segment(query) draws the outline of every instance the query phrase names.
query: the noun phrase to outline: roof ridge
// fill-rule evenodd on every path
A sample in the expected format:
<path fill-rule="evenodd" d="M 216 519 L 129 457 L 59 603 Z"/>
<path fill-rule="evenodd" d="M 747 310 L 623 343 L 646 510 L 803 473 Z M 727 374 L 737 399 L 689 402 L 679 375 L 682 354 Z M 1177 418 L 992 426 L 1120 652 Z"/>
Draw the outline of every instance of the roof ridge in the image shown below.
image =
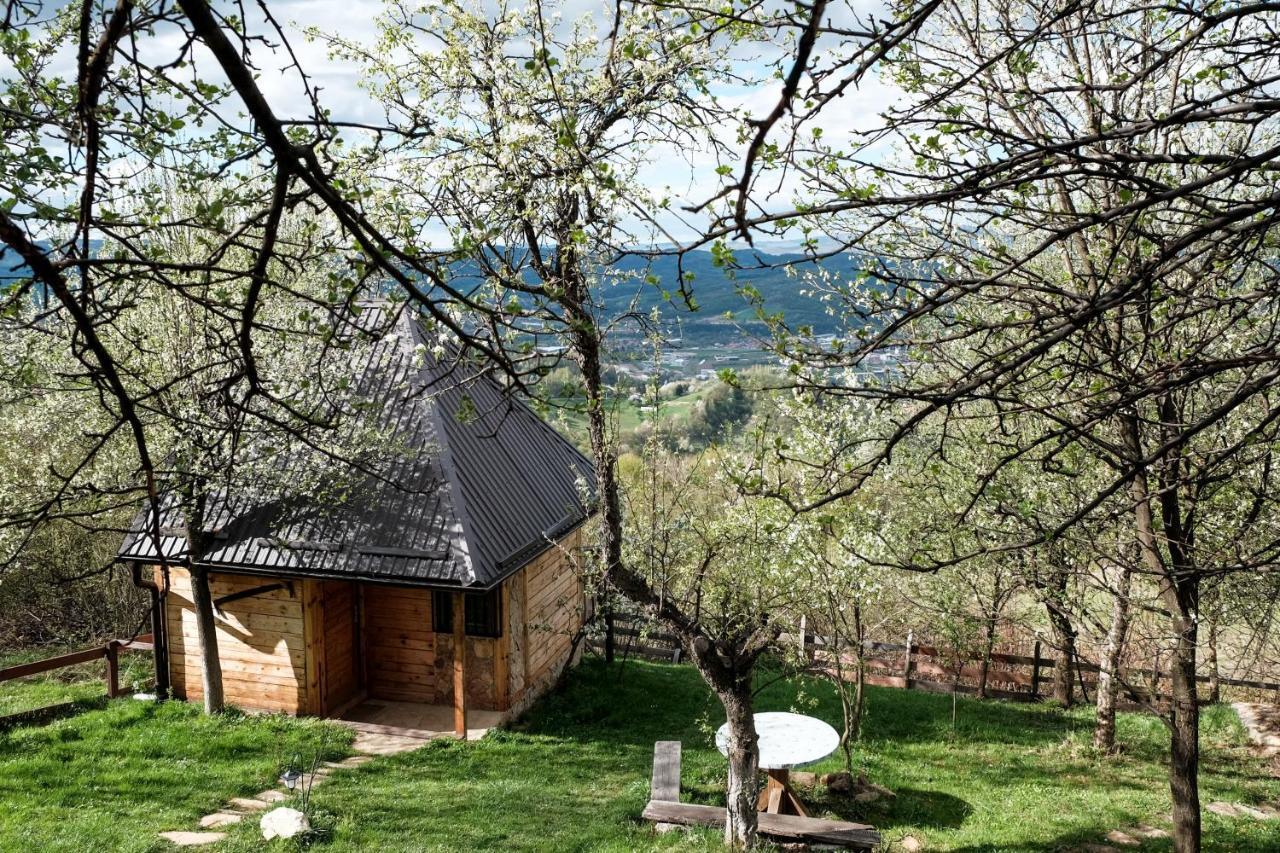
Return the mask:
<path fill-rule="evenodd" d="M 477 579 L 475 556 L 471 553 L 475 532 L 453 458 L 453 450 L 450 437 L 441 414 L 439 400 L 427 398 L 422 404 L 434 426 L 434 431 L 440 440 L 439 463 L 444 475 L 456 521 L 461 528 L 460 545 L 460 555 L 471 583 L 475 583 Z M 407 356 L 411 359 L 409 375 L 420 383 L 426 366 L 414 363 L 420 346 L 427 348 L 431 346 L 413 312 L 406 305 L 401 307 L 401 314 L 396 323 L 397 333 L 402 324 L 407 330 L 406 340 L 401 344 L 408 349 Z"/>

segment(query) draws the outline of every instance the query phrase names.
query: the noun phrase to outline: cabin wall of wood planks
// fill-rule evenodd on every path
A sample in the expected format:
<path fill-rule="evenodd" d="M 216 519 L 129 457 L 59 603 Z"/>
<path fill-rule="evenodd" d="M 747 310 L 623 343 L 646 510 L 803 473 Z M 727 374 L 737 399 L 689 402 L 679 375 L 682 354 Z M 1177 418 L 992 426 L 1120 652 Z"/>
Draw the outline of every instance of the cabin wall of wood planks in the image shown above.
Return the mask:
<path fill-rule="evenodd" d="M 432 593 L 426 589 L 365 584 L 362 589 L 363 607 L 364 655 L 367 693 L 372 698 L 400 701 L 431 703 L 436 701 L 435 640 L 431 623 Z"/>
<path fill-rule="evenodd" d="M 434 631 L 431 589 L 296 578 L 287 589 L 270 590 L 223 604 L 215 616 L 226 701 L 245 708 L 299 714 L 330 714 L 363 690 L 370 698 L 436 704 L 452 704 L 452 633 Z M 583 539 L 579 528 L 514 574 L 500 589 L 503 634 L 498 638 L 467 637 L 466 661 L 467 707 L 485 710 L 522 710 L 553 683 L 574 650 L 573 641 L 584 621 L 585 594 L 575 556 Z M 175 696 L 192 701 L 202 700 L 201 663 L 189 572 L 184 569 L 170 569 L 165 608 L 169 637 L 169 668 Z M 284 581 L 273 577 L 211 573 L 210 584 L 214 599 Z"/>
<path fill-rule="evenodd" d="M 317 583 L 323 614 L 319 627 L 322 631 L 323 654 L 325 670 L 323 711 L 330 712 L 343 706 L 356 696 L 361 686 L 360 642 L 357 629 L 358 585 L 344 581 L 325 581 Z"/>
<path fill-rule="evenodd" d="M 296 713 L 309 713 L 302 582 L 294 582 L 292 591 L 280 589 L 229 602 L 215 616 L 225 701 L 248 708 Z M 169 569 L 170 586 L 166 601 L 170 677 L 175 696 L 190 701 L 203 700 L 202 669 L 189 572 L 184 569 Z M 273 582 L 270 578 L 212 573 L 210 577 L 211 595 L 217 598 Z M 156 568 L 157 581 L 162 580 Z"/>
<path fill-rule="evenodd" d="M 573 640 L 584 622 L 585 596 L 581 572 L 576 562 L 583 538 L 583 528 L 578 528 L 528 564 L 509 581 L 509 608 L 520 617 L 509 619 L 511 653 L 508 657 L 511 706 L 516 710 L 525 707 L 553 683 L 571 655 L 577 655 Z"/>

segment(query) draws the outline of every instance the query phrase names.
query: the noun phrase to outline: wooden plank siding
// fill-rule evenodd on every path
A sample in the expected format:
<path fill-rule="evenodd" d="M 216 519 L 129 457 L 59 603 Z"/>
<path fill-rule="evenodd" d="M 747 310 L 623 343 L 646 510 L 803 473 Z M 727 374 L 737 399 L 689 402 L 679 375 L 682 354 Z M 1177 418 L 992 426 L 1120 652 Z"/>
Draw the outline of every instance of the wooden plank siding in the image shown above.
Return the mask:
<path fill-rule="evenodd" d="M 438 634 L 433 627 L 432 589 L 368 583 L 295 579 L 288 589 L 271 590 L 227 603 L 215 617 L 226 701 L 246 708 L 298 714 L 331 714 L 363 692 L 373 699 L 449 705 L 453 699 L 453 639 L 450 625 Z M 465 690 L 467 708 L 504 711 L 523 708 L 546 689 L 564 667 L 585 614 L 585 595 L 574 556 L 583 538 L 579 528 L 507 579 L 499 591 L 501 636 L 495 638 L 466 636 Z M 174 567 L 165 601 L 171 679 L 176 697 L 194 701 L 202 698 L 200 659 L 189 572 Z M 214 598 L 280 582 L 279 578 L 212 573 L 209 582 Z"/>
<path fill-rule="evenodd" d="M 225 697 L 228 702 L 256 710 L 271 710 L 297 714 L 309 712 L 301 582 L 294 583 L 294 595 L 283 588 L 228 603 L 215 618 Z M 165 608 L 169 642 L 170 679 L 176 697 L 199 702 L 203 697 L 198 637 L 189 572 L 174 567 L 169 571 L 170 585 Z M 271 582 L 263 577 L 210 574 L 210 589 L 214 599 Z"/>
<path fill-rule="evenodd" d="M 320 583 L 323 612 L 322 635 L 325 675 L 324 713 L 331 713 L 353 699 L 360 689 L 358 662 L 358 641 L 356 617 L 356 587 L 353 583 L 341 581 L 328 581 Z"/>
<path fill-rule="evenodd" d="M 427 589 L 365 584 L 363 589 L 365 645 L 365 668 L 369 697 L 378 699 L 430 703 L 437 701 L 434 635 L 431 628 L 432 610 L 432 592 Z"/>
<path fill-rule="evenodd" d="M 512 630 L 508 666 L 512 707 L 526 707 L 529 700 L 547 689 L 562 669 L 573 650 L 573 639 L 583 623 L 585 612 L 585 594 L 581 576 L 575 563 L 575 552 L 582 546 L 583 530 L 579 528 L 532 561 L 510 581 L 509 599 L 512 610 L 520 614 L 519 625 L 514 618 L 507 623 Z"/>

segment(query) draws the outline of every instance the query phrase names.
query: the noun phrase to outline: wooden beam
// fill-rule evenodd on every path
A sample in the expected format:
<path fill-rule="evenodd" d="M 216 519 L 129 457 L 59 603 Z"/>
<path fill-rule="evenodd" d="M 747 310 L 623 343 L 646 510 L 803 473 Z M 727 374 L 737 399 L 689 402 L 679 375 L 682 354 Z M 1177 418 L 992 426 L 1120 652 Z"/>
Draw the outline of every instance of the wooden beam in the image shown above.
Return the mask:
<path fill-rule="evenodd" d="M 305 693 L 301 704 L 304 712 L 324 716 L 327 712 L 327 680 L 324 635 L 324 604 L 322 582 L 304 579 L 302 602 Z"/>
<path fill-rule="evenodd" d="M 509 662 L 511 644 L 509 627 L 507 620 L 510 604 L 510 591 L 508 582 L 504 582 L 500 587 L 499 600 L 499 635 L 494 642 L 493 661 L 494 687 L 494 701 L 496 710 L 505 711 L 509 709 L 510 685 Z"/>
<path fill-rule="evenodd" d="M 463 593 L 454 591 L 452 600 L 453 642 L 453 696 L 455 732 L 459 739 L 467 740 L 465 682 L 465 602 Z"/>
<path fill-rule="evenodd" d="M 873 827 L 863 824 L 790 815 L 759 813 L 758 825 L 761 835 L 786 841 L 831 844 L 855 849 L 874 850 L 882 845 L 882 837 Z M 723 827 L 726 820 L 726 810 L 722 807 L 665 801 L 650 800 L 641 816 L 650 821 L 675 824 Z"/>
<path fill-rule="evenodd" d="M 287 589 L 292 598 L 293 594 L 293 581 L 286 581 L 266 584 L 224 595 L 214 599 L 213 604 L 214 610 L 220 614 L 223 614 L 223 605 L 247 598 L 265 594 L 270 592 Z"/>
<path fill-rule="evenodd" d="M 96 660 L 103 658 L 105 654 L 105 648 L 97 648 L 68 654 L 47 659 L 0 669 L 0 682 L 45 672 L 64 667 Z"/>

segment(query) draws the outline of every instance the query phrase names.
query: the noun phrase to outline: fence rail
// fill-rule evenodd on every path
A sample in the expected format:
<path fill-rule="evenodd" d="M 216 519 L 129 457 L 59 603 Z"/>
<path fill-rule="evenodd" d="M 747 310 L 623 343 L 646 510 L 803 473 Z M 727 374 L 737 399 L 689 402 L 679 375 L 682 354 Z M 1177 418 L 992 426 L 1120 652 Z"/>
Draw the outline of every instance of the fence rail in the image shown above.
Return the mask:
<path fill-rule="evenodd" d="M 0 683 L 23 678 L 98 660 L 106 660 L 105 678 L 106 698 L 114 698 L 121 693 L 119 682 L 119 654 L 123 651 L 150 651 L 155 648 L 151 634 L 137 636 L 132 640 L 113 639 L 101 646 L 0 669 Z M 0 729 L 18 722 L 26 722 L 56 716 L 62 709 L 76 706 L 81 703 L 70 702 L 21 712 L 0 718 Z"/>
<path fill-rule="evenodd" d="M 1032 655 L 993 652 L 986 658 L 985 675 L 981 657 L 956 661 L 956 656 L 929 644 L 917 643 L 864 640 L 865 684 L 946 693 L 978 694 L 1017 701 L 1038 701 L 1045 696 L 1045 688 L 1061 659 L 1041 655 L 1038 641 Z M 619 653 L 649 659 L 679 662 L 683 653 L 676 637 L 633 618 L 617 616 L 614 631 Z M 1168 698 L 1159 691 L 1160 681 L 1168 675 L 1154 668 L 1124 667 L 1121 674 L 1122 689 L 1133 702 Z M 1096 684 L 1100 665 L 1077 657 L 1071 665 L 1074 686 L 1083 692 L 1087 701 Z M 806 632 L 803 646 L 809 659 L 821 663 L 821 655 L 827 655 L 828 670 L 835 667 L 828 657 L 836 652 L 829 639 Z M 1218 685 L 1280 692 L 1280 683 L 1220 676 Z M 799 647 L 799 634 L 782 634 L 779 642 Z M 1208 683 L 1214 680 L 1210 675 L 1198 675 L 1197 682 Z M 595 651 L 602 651 L 603 643 L 597 639 L 590 644 Z"/>

